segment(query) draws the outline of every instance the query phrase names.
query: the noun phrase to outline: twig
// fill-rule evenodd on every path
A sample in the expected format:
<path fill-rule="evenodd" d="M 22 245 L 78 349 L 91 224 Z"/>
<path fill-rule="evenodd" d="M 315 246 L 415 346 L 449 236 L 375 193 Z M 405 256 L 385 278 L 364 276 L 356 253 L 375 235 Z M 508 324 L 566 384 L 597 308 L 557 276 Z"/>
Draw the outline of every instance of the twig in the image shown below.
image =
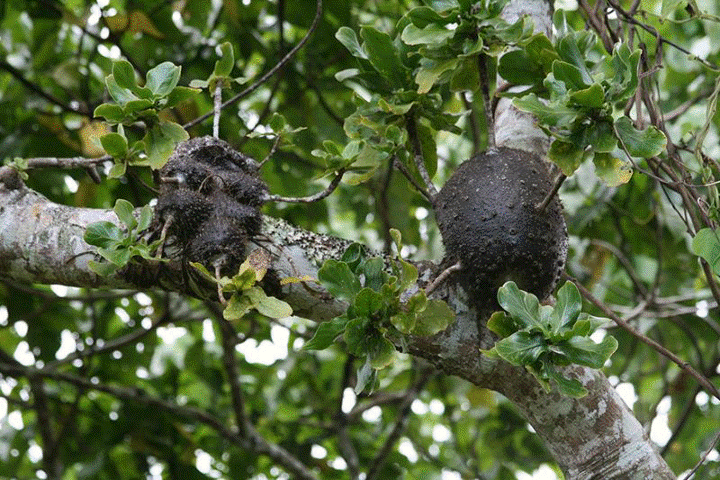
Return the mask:
<path fill-rule="evenodd" d="M 259 163 L 259 167 L 258 168 L 262 167 L 267 161 L 269 161 L 272 156 L 277 150 L 282 137 L 278 134 L 271 148 L 264 159 Z"/>
<path fill-rule="evenodd" d="M 342 169 L 337 172 L 335 177 L 331 182 L 326 189 L 313 195 L 305 197 L 284 197 L 277 195 L 267 195 L 265 199 L 268 201 L 292 203 L 312 203 L 323 199 L 330 195 L 338 186 L 346 170 Z"/>
<path fill-rule="evenodd" d="M 443 282 L 453 273 L 462 269 L 462 265 L 459 261 L 451 266 L 447 268 L 436 277 L 425 289 L 425 294 L 429 295 Z"/>
<path fill-rule="evenodd" d="M 557 178 L 553 187 L 551 191 L 547 195 L 543 201 L 535 206 L 537 213 L 543 213 L 549 204 L 555 196 L 566 179 L 567 177 L 566 175 L 561 173 Z"/>
<path fill-rule="evenodd" d="M 114 160 L 109 154 L 104 156 L 95 158 L 75 157 L 60 158 L 56 157 L 39 157 L 27 159 L 28 168 L 44 168 L 53 167 L 70 169 L 71 168 L 86 168 L 95 166 L 107 162 Z"/>
<path fill-rule="evenodd" d="M 245 436 L 247 432 L 247 426 L 248 422 L 246 417 L 244 399 L 239 383 L 240 376 L 235 355 L 235 348 L 237 344 L 237 335 L 231 324 L 220 315 L 218 320 L 222 336 L 223 350 L 223 362 L 225 371 L 230 388 L 231 398 L 239 434 Z"/>
<path fill-rule="evenodd" d="M 584 297 L 602 311 L 619 326 L 624 329 L 632 335 L 648 345 L 667 358 L 676 364 L 684 371 L 694 378 L 709 392 L 720 400 L 720 391 L 704 376 L 697 371 L 688 363 L 667 349 L 657 342 L 639 332 L 625 321 L 618 316 L 603 303 L 599 300 L 576 279 L 564 273 L 565 278 L 566 278 L 574 283 Z"/>
<path fill-rule="evenodd" d="M 309 468 L 288 451 L 279 445 L 270 443 L 255 430 L 252 426 L 248 425 L 247 436 L 243 437 L 231 428 L 227 426 L 224 420 L 216 417 L 203 410 L 191 407 L 182 406 L 154 396 L 138 387 L 123 387 L 91 382 L 91 380 L 70 374 L 43 369 L 38 369 L 0 360 L 0 372 L 6 375 L 16 377 L 28 377 L 35 376 L 53 379 L 71 384 L 81 388 L 102 392 L 137 405 L 157 408 L 186 419 L 209 426 L 224 438 L 233 444 L 247 450 L 266 455 L 289 472 L 293 478 L 304 480 L 319 480 Z"/>
<path fill-rule="evenodd" d="M 489 89 L 489 77 L 487 69 L 487 56 L 484 54 L 480 54 L 477 58 L 478 70 L 480 78 L 481 89 L 484 109 L 484 113 L 486 121 L 487 139 L 489 149 L 495 148 L 496 144 L 495 138 L 494 119 L 494 115 L 490 98 Z"/>
<path fill-rule="evenodd" d="M 295 47 L 288 52 L 278 63 L 251 85 L 244 90 L 223 103 L 220 108 L 223 109 L 236 103 L 243 98 L 253 92 L 263 84 L 290 60 L 305 44 L 316 29 L 322 14 L 322 0 L 317 0 L 316 13 L 312 23 L 306 34 Z M 187 129 L 202 122 L 214 114 L 209 112 L 185 124 L 183 127 Z"/>
<path fill-rule="evenodd" d="M 392 430 L 385 442 L 373 459 L 369 470 L 365 480 L 376 480 L 382 468 L 385 464 L 388 456 L 394 448 L 396 443 L 405 429 L 407 424 L 412 402 L 417 398 L 422 389 L 432 376 L 432 368 L 427 368 L 420 373 L 420 379 L 406 391 L 405 399 L 400 407 L 400 413 Z"/>
<path fill-rule="evenodd" d="M 219 138 L 219 128 L 221 112 L 222 104 L 222 93 L 223 83 L 220 79 L 216 81 L 214 96 L 213 124 L 213 138 Z"/>
<path fill-rule="evenodd" d="M 400 161 L 396 157 L 393 161 L 393 165 L 399 170 L 414 187 L 431 203 L 433 202 L 433 198 L 427 190 L 423 186 L 418 183 L 414 177 Z"/>
<path fill-rule="evenodd" d="M 422 145 L 417 130 L 416 120 L 412 113 L 406 114 L 406 128 L 413 147 L 413 155 L 417 169 L 425 185 L 427 193 L 430 195 L 430 198 L 434 198 L 438 192 L 435 186 L 432 182 L 429 174 L 426 168 L 424 156 L 422 149 Z"/>
<path fill-rule="evenodd" d="M 690 480 L 707 459 L 710 453 L 714 451 L 715 448 L 720 440 L 720 432 L 718 432 L 710 446 L 706 450 L 702 457 L 692 470 L 681 480 Z"/>

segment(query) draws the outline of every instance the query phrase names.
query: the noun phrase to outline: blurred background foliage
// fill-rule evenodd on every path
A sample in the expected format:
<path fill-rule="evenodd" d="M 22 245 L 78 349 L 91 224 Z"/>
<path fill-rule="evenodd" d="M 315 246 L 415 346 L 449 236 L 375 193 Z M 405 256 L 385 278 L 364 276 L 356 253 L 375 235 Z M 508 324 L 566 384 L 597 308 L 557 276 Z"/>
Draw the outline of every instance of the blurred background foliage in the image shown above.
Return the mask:
<path fill-rule="evenodd" d="M 315 328 L 314 322 L 293 317 L 272 323 L 257 316 L 236 325 L 243 340 L 236 349 L 248 416 L 264 438 L 283 447 L 325 479 L 348 478 L 348 444 L 353 444 L 361 471 L 369 468 L 400 419 L 408 424 L 387 456 L 376 478 L 464 478 L 523 479 L 543 465 L 547 473 L 558 469 L 529 426 L 502 396 L 434 372 L 405 355 L 383 372 L 375 393 L 353 394 L 355 360 L 339 347 L 312 353 L 299 350 Z M 109 99 L 104 82 L 115 59 L 126 58 L 141 75 L 165 60 L 182 66 L 181 86 L 211 75 L 222 42 L 231 42 L 235 51 L 235 73 L 251 80 L 274 66 L 306 33 L 315 12 L 315 1 L 183 0 L 5 0 L 0 3 L 0 155 L 1 159 L 52 157 L 96 157 L 104 153 L 93 140 L 109 128 L 91 113 Z M 0 284 L 0 351 L 25 364 L 48 365 L 98 385 L 125 386 L 182 406 L 197 407 L 229 423 L 232 416 L 215 307 L 164 292 L 111 292 L 22 284 L 4 278 Z M 717 305 L 691 246 L 687 200 L 649 174 L 647 164 L 640 162 L 628 184 L 606 187 L 586 162 L 561 189 L 571 239 L 567 270 L 644 333 L 682 357 L 718 384 L 720 326 Z M 61 479 L 208 478 L 290 478 L 267 457 L 235 447 L 201 422 L 69 382 L 44 380 L 48 415 L 57 444 L 44 444 L 31 381 L 0 377 L 0 478 L 43 478 L 43 459 L 51 455 L 63 466 Z M 274 140 L 267 125 L 274 112 L 282 114 L 292 128 L 302 128 L 261 169 L 272 194 L 300 197 L 321 191 L 329 181 L 323 161 L 311 153 L 327 140 L 347 144 L 343 121 L 355 111 L 354 92 L 334 74 L 357 66 L 356 60 L 334 36 L 340 27 L 371 26 L 394 35 L 397 22 L 418 1 L 324 0 L 322 20 L 306 46 L 270 80 L 223 114 L 219 136 L 258 161 L 268 155 Z M 718 117 L 716 103 L 720 54 L 719 7 L 715 1 L 649 0 L 620 2 L 661 35 L 622 23 L 608 2 L 556 1 L 571 29 L 585 30 L 592 11 L 622 40 L 645 46 L 641 67 L 649 94 L 665 118 L 664 127 L 683 165 L 673 165 L 706 203 L 711 220 L 717 220 Z M 673 364 L 620 329 L 610 329 L 621 345 L 605 370 L 677 473 L 690 469 L 710 445 L 720 424 L 720 406 Z M 440 259 L 443 252 L 428 202 L 386 161 L 365 184 L 343 185 L 326 200 L 312 204 L 268 204 L 263 212 L 310 230 L 335 234 L 387 251 L 390 227 L 401 231 L 408 259 Z M 27 185 L 60 204 L 110 209 L 118 197 L 143 206 L 155 197 L 149 170 L 132 166 L 124 177 L 96 183 L 82 170 L 30 170 Z M 445 110 L 458 113 L 461 135 L 437 132 L 438 168 L 434 180 L 440 186 L 457 165 L 487 144 L 486 134 L 472 138 L 473 122 L 484 126 L 481 98 L 438 89 Z M 206 90 L 163 115 L 182 125 L 213 109 Z M 720 478 L 720 455 L 714 450 L 697 478 Z M 211 133 L 210 121 L 189 128 L 192 137 Z"/>

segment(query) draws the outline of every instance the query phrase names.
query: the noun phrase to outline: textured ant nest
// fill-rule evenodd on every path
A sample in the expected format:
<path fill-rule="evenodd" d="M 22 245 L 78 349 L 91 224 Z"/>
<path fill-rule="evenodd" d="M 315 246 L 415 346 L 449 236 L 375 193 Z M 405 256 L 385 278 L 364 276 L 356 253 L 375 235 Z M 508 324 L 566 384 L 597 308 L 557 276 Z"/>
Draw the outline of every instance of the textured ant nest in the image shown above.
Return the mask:
<path fill-rule="evenodd" d="M 235 272 L 244 259 L 246 242 L 260 233 L 262 219 L 259 208 L 263 203 L 267 193 L 267 186 L 258 176 L 258 166 L 255 161 L 234 150 L 227 142 L 213 137 L 206 136 L 188 140 L 180 144 L 160 172 L 160 192 L 155 209 L 155 224 L 169 238 L 174 238 L 175 244 L 181 248 L 188 261 L 201 263 L 210 269 L 219 267 L 223 273 Z"/>

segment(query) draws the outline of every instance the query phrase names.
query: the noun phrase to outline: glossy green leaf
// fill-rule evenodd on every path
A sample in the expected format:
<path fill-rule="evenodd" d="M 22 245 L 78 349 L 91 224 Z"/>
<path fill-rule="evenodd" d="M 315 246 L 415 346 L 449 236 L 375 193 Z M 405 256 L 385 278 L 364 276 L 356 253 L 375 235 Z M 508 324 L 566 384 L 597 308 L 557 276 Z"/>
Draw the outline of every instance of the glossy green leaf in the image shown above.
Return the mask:
<path fill-rule="evenodd" d="M 554 308 L 555 315 L 558 323 L 552 327 L 556 333 L 561 328 L 571 328 L 577 319 L 582 309 L 582 299 L 578 290 L 574 283 L 570 281 L 566 281 L 564 285 L 559 289 L 556 295 L 556 302 Z"/>
<path fill-rule="evenodd" d="M 705 228 L 698 231 L 692 241 L 692 252 L 706 260 L 716 275 L 720 275 L 720 229 L 714 231 L 709 228 Z"/>
<path fill-rule="evenodd" d="M 433 335 L 446 329 L 455 319 L 455 313 L 443 300 L 431 299 L 425 308 L 416 315 L 416 321 L 414 326 L 411 331 L 412 335 L 426 336 Z"/>
<path fill-rule="evenodd" d="M 112 69 L 112 73 L 115 80 L 120 87 L 132 90 L 137 86 L 134 69 L 128 61 L 124 60 L 120 60 L 113 63 Z"/>
<path fill-rule="evenodd" d="M 615 125 L 615 130 L 618 137 L 620 139 L 630 155 L 643 158 L 650 158 L 658 155 L 665 150 L 667 140 L 664 134 L 654 126 L 648 126 L 643 130 L 639 130 L 634 127 L 631 120 L 626 115 L 616 120 Z"/>
<path fill-rule="evenodd" d="M 256 310 L 261 314 L 269 318 L 278 319 L 289 317 L 292 313 L 292 309 L 289 304 L 273 296 L 269 296 L 259 287 L 255 286 L 245 291 L 245 295 L 249 297 Z"/>
<path fill-rule="evenodd" d="M 331 259 L 326 261 L 318 272 L 318 277 L 321 283 L 333 297 L 343 300 L 350 301 L 357 295 L 361 288 L 360 281 L 350 269 L 347 263 Z"/>
<path fill-rule="evenodd" d="M 237 293 L 232 295 L 225 308 L 223 311 L 223 317 L 227 320 L 232 321 L 241 319 L 256 306 L 250 297 L 241 293 Z"/>
<path fill-rule="evenodd" d="M 494 348 L 498 355 L 506 361 L 516 366 L 523 365 L 529 365 L 538 360 L 541 354 L 545 353 L 548 349 L 543 337 L 539 334 L 534 334 L 524 331 L 519 331 L 497 342 Z"/>
<path fill-rule="evenodd" d="M 492 314 L 487 323 L 487 328 L 491 331 L 497 334 L 500 338 L 504 338 L 510 336 L 518 330 L 518 327 L 513 318 L 502 311 L 497 311 Z"/>
<path fill-rule="evenodd" d="M 599 108 L 603 106 L 605 99 L 605 94 L 603 88 L 598 83 L 594 83 L 590 87 L 576 90 L 570 94 L 570 99 L 578 105 L 590 108 Z"/>
<path fill-rule="evenodd" d="M 500 57 L 498 65 L 498 74 L 511 83 L 517 85 L 533 85 L 542 82 L 546 73 L 542 65 L 537 63 L 528 55 L 524 49 L 519 49 L 508 52 Z"/>
<path fill-rule="evenodd" d="M 408 72 L 401 62 L 398 52 L 390 37 L 386 33 L 382 32 L 371 26 L 363 26 L 361 29 L 361 36 L 364 41 L 364 47 L 368 55 L 368 59 L 375 69 L 395 88 L 403 88 L 407 86 Z"/>
<path fill-rule="evenodd" d="M 339 28 L 335 35 L 338 41 L 342 43 L 353 56 L 363 59 L 369 59 L 367 54 L 360 44 L 356 34 L 351 28 L 344 26 Z"/>
<path fill-rule="evenodd" d="M 89 224 L 84 235 L 84 241 L 90 245 L 107 248 L 112 244 L 123 238 L 123 233 L 114 223 L 107 221 L 103 221 Z"/>
<path fill-rule="evenodd" d="M 548 152 L 548 156 L 561 170 L 566 176 L 571 176 L 580 165 L 584 158 L 584 150 L 571 143 L 555 140 L 552 143 Z"/>
<path fill-rule="evenodd" d="M 395 348 L 391 342 L 382 336 L 371 336 L 368 341 L 368 347 L 367 354 L 373 369 L 381 369 L 386 367 L 392 363 L 394 356 Z"/>
<path fill-rule="evenodd" d="M 356 296 L 353 305 L 355 315 L 369 318 L 376 314 L 383 306 L 383 300 L 381 294 L 370 288 L 366 287 L 360 290 Z"/>
<path fill-rule="evenodd" d="M 536 296 L 530 293 L 520 290 L 513 281 L 509 281 L 499 288 L 497 295 L 499 304 L 516 320 L 521 328 L 534 327 L 538 327 L 545 332 L 545 327 L 540 320 L 539 302 Z"/>
<path fill-rule="evenodd" d="M 404 28 L 401 35 L 401 40 L 408 45 L 430 44 L 436 47 L 455 36 L 455 31 L 449 29 L 437 24 L 429 24 L 422 29 L 411 23 Z"/>
<path fill-rule="evenodd" d="M 127 140 L 124 136 L 117 133 L 109 133 L 100 137 L 101 144 L 106 153 L 116 158 L 123 158 L 127 156 L 129 150 Z"/>
<path fill-rule="evenodd" d="M 126 265 L 131 260 L 132 254 L 130 250 L 126 248 L 108 248 L 98 247 L 97 252 L 105 259 L 113 264 L 118 267 L 122 267 Z"/>
<path fill-rule="evenodd" d="M 344 332 L 348 319 L 345 317 L 337 317 L 332 320 L 320 323 L 317 328 L 312 338 L 301 347 L 305 350 L 323 350 L 332 345 L 337 337 Z"/>
<path fill-rule="evenodd" d="M 122 105 L 132 100 L 136 100 L 137 98 L 129 89 L 121 87 L 117 82 L 112 74 L 106 77 L 105 82 L 109 93 L 115 102 Z"/>
<path fill-rule="evenodd" d="M 118 105 L 105 103 L 100 105 L 94 110 L 93 115 L 95 117 L 101 117 L 105 118 L 108 122 L 115 123 L 120 123 L 125 119 L 125 115 L 122 108 Z"/>
<path fill-rule="evenodd" d="M 216 61 L 213 72 L 213 75 L 217 77 L 229 77 L 234 67 L 235 62 L 233 46 L 230 42 L 225 42 L 220 45 L 221 54 L 220 59 Z"/>
<path fill-rule="evenodd" d="M 118 199 L 115 204 L 114 211 L 120 221 L 122 222 L 131 230 L 135 229 L 137 225 L 137 221 L 133 214 L 134 208 L 132 204 L 126 200 L 122 199 Z"/>
<path fill-rule="evenodd" d="M 602 179 L 605 184 L 612 187 L 627 183 L 631 179 L 633 172 L 633 165 L 629 161 L 618 158 L 609 153 L 596 153 L 593 159 L 595 166 L 595 170 L 598 177 Z"/>
<path fill-rule="evenodd" d="M 145 87 L 149 89 L 155 96 L 163 96 L 167 95 L 176 87 L 180 77 L 181 72 L 181 68 L 175 65 L 171 62 L 163 62 L 148 71 L 146 75 L 146 82 Z"/>
<path fill-rule="evenodd" d="M 596 369 L 601 368 L 615 351 L 618 345 L 617 340 L 611 336 L 605 336 L 601 343 L 596 343 L 588 337 L 581 337 L 575 336 L 555 347 L 573 363 L 587 366 Z"/>
<path fill-rule="evenodd" d="M 546 372 L 548 379 L 552 379 L 556 384 L 560 393 L 573 398 L 581 398 L 587 395 L 587 391 L 578 380 L 566 378 L 554 368 L 550 367 Z"/>

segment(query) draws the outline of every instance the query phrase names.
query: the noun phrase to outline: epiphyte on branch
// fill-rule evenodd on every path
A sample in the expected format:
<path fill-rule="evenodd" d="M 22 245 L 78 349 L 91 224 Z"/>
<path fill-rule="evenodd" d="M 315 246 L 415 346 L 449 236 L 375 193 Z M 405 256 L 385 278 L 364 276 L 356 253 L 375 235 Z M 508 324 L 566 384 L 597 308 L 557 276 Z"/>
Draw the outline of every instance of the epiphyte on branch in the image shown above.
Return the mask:
<path fill-rule="evenodd" d="M 222 272 L 229 273 L 235 272 L 245 257 L 245 249 L 247 241 L 260 233 L 262 219 L 259 208 L 264 202 L 267 194 L 267 187 L 258 175 L 258 163 L 236 151 L 227 142 L 213 137 L 206 136 L 189 140 L 180 144 L 160 172 L 160 193 L 155 210 L 155 224 L 157 229 L 174 238 L 188 260 L 192 262 L 199 262 L 209 268 L 220 267 Z"/>
<path fill-rule="evenodd" d="M 478 155 L 461 164 L 434 199 L 434 209 L 446 252 L 446 264 L 460 262 L 461 268 L 457 275 L 475 305 L 482 308 L 497 308 L 497 289 L 507 281 L 514 280 L 521 289 L 531 292 L 541 299 L 548 297 L 556 285 L 564 268 L 567 249 L 567 232 L 560 202 L 555 196 L 544 209 L 538 207 L 551 191 L 553 185 L 545 161 L 533 153 L 509 148 L 498 148 Z"/>

